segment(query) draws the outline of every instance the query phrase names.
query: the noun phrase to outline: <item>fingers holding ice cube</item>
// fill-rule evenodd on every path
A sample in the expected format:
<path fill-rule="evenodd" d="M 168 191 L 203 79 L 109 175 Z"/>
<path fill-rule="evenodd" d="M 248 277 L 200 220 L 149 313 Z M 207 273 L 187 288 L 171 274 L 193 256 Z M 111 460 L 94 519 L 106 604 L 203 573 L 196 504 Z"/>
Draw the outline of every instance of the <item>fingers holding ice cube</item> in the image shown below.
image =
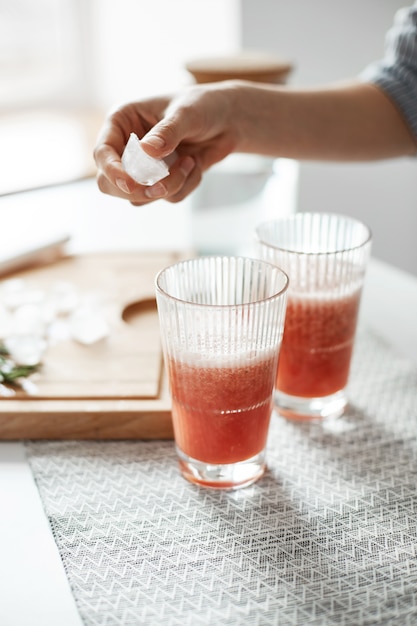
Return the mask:
<path fill-rule="evenodd" d="M 135 133 L 131 133 L 122 155 L 122 164 L 125 170 L 134 181 L 142 185 L 152 186 L 164 178 L 169 175 L 169 168 L 167 162 L 162 159 L 157 159 L 150 156 L 145 152 L 141 146 L 141 142 Z M 169 163 L 175 162 L 175 156 L 170 154 Z"/>
<path fill-rule="evenodd" d="M 100 191 L 106 194 L 127 199 L 133 206 L 140 206 L 161 198 L 171 202 L 178 202 L 187 196 L 199 184 L 201 177 L 201 169 L 195 167 L 197 161 L 190 155 L 184 154 L 180 155 L 175 151 L 163 159 L 159 159 L 149 156 L 141 146 L 141 142 L 135 133 L 132 132 L 120 158 L 108 146 L 106 159 L 101 155 L 101 161 L 107 160 L 107 167 L 98 171 L 97 182 Z"/>

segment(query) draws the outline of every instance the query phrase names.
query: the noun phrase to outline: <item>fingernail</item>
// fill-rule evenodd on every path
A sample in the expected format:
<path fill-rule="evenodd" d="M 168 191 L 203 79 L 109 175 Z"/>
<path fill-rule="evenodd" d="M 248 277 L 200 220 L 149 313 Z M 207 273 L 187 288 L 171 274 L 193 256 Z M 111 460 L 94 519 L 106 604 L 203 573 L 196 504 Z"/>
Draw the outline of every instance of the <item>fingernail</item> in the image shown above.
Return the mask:
<path fill-rule="evenodd" d="M 131 192 L 125 180 L 123 179 L 117 178 L 116 180 L 116 184 L 119 189 L 123 192 L 128 194 L 132 193 Z"/>
<path fill-rule="evenodd" d="M 146 143 L 159 150 L 160 150 L 165 147 L 165 142 L 163 138 L 157 135 L 148 135 L 147 137 L 142 140 Z"/>
<path fill-rule="evenodd" d="M 181 163 L 180 168 L 181 172 L 186 176 L 192 171 L 195 165 L 195 161 L 192 157 L 188 156 L 186 157 L 185 157 Z"/>
<path fill-rule="evenodd" d="M 164 197 L 167 193 L 167 191 L 165 187 L 162 183 L 157 183 L 154 185 L 146 188 L 144 194 L 149 198 L 155 199 Z"/>

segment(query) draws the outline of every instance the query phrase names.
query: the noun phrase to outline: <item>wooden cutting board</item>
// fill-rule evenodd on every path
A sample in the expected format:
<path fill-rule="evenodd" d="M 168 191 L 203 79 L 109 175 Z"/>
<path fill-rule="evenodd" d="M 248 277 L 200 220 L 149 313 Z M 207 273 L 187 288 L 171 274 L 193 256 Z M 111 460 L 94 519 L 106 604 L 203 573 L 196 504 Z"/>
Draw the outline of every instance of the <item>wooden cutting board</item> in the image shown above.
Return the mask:
<path fill-rule="evenodd" d="M 172 438 L 171 405 L 165 377 L 159 335 L 159 327 L 154 292 L 154 282 L 157 271 L 186 256 L 173 253 L 107 253 L 65 257 L 52 263 L 14 274 L 12 278 L 22 278 L 34 285 L 46 290 L 56 282 L 65 281 L 72 283 L 80 294 L 95 294 L 111 331 L 108 336 L 93 344 L 85 345 L 69 339 L 48 346 L 41 370 L 35 377 L 36 395 L 29 395 L 20 390 L 11 398 L 0 398 L 0 440 L 25 439 L 135 439 Z"/>

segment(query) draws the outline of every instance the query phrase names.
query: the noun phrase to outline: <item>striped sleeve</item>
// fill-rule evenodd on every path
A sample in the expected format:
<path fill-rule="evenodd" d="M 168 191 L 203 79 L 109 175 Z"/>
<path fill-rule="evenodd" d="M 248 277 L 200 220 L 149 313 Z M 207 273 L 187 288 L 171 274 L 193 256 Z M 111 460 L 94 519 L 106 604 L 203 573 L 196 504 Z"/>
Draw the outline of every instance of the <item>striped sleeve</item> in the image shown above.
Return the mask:
<path fill-rule="evenodd" d="M 366 67 L 359 77 L 363 81 L 372 83 L 380 87 L 397 106 L 414 136 L 417 142 L 417 1 L 410 7 L 399 10 L 396 14 L 392 28 L 387 33 L 385 45 L 385 55 L 381 60 Z"/>

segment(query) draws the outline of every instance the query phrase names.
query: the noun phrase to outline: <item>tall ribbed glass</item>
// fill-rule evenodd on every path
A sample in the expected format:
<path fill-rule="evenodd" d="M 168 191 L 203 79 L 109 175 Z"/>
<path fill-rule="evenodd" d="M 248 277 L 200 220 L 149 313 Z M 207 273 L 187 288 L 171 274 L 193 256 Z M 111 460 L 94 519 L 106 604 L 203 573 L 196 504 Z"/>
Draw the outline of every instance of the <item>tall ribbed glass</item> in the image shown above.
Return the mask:
<path fill-rule="evenodd" d="M 259 257 L 276 264 L 288 274 L 290 281 L 285 329 L 278 370 L 275 398 L 278 411 L 285 417 L 310 420 L 337 417 L 344 413 L 347 402 L 346 390 L 356 329 L 361 293 L 371 248 L 371 233 L 368 227 L 359 221 L 343 215 L 305 212 L 260 224 L 256 231 Z"/>
<path fill-rule="evenodd" d="M 164 358 L 170 386 L 174 434 L 181 473 L 190 481 L 213 488 L 233 489 L 251 484 L 263 474 L 265 467 L 265 448 L 273 402 L 273 393 L 276 376 L 278 355 L 283 333 L 288 277 L 282 270 L 261 260 L 242 257 L 213 257 L 196 258 L 177 263 L 161 271 L 156 278 L 156 293 Z"/>

